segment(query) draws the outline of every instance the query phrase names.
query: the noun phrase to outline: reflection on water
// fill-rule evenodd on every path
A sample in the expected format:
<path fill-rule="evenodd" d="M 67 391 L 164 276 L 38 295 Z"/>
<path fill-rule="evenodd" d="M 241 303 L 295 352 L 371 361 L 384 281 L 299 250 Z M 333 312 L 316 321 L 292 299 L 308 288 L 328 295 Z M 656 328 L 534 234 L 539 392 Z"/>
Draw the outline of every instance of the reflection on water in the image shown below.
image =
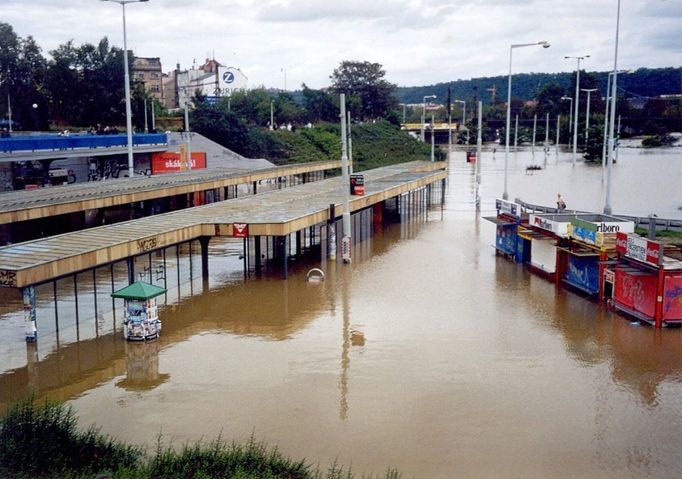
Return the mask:
<path fill-rule="evenodd" d="M 212 276 L 206 291 L 200 281 L 192 287 L 197 296 L 176 295 L 160 313 L 165 327 L 160 340 L 147 344 L 128 344 L 102 324 L 103 333 L 78 341 L 65 341 L 51 349 L 11 343 L 14 367 L 3 367 L 0 376 L 0 406 L 25 395 L 28 390 L 71 402 L 84 424 L 98 423 L 107 432 L 129 441 L 153 446 L 160 432 L 176 444 L 222 434 L 227 439 L 246 440 L 252 433 L 295 457 L 306 457 L 325 465 L 336 459 L 359 472 L 380 472 L 393 465 L 410 477 L 681 477 L 679 454 L 682 426 L 682 330 L 640 327 L 583 297 L 561 289 L 494 254 L 494 226 L 479 217 L 493 213 L 494 198 L 501 192 L 503 158 L 492 159 L 489 152 L 483 156 L 482 181 L 483 213 L 474 213 L 472 169 L 463 159 L 451 166 L 447 204 L 430 212 L 428 221 L 392 226 L 356 248 L 352 265 L 296 262 L 287 281 L 271 277 L 241 280 L 241 264 L 228 254 L 230 245 L 212 244 Z M 593 178 L 583 165 L 571 167 L 570 155 L 538 174 L 525 176 L 518 156 L 509 182 L 511 195 L 542 204 L 552 200 L 559 188 L 577 208 L 588 190 L 602 188 L 584 185 L 569 196 L 575 177 Z M 309 267 L 322 267 L 327 279 L 317 285 L 304 281 Z M 659 216 L 673 216 L 675 199 L 668 199 Z M 618 169 L 633 161 L 622 151 Z M 630 200 L 616 196 L 615 206 Z M 643 212 L 656 205 L 642 204 Z M 80 334 L 89 327 L 84 319 Z"/>

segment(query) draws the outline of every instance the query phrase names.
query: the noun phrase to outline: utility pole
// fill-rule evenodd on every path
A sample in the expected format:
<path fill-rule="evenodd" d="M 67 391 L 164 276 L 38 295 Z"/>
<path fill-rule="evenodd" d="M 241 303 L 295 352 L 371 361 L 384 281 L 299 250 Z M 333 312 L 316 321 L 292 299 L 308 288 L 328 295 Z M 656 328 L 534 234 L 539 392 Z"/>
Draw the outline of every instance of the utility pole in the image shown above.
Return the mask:
<path fill-rule="evenodd" d="M 517 114 L 515 117 L 515 124 L 514 143 L 514 150 L 515 154 L 517 152 L 518 138 L 518 121 L 519 119 Z"/>
<path fill-rule="evenodd" d="M 431 161 L 434 162 L 435 160 L 435 141 L 434 120 L 434 116 L 432 112 L 431 123 Z"/>

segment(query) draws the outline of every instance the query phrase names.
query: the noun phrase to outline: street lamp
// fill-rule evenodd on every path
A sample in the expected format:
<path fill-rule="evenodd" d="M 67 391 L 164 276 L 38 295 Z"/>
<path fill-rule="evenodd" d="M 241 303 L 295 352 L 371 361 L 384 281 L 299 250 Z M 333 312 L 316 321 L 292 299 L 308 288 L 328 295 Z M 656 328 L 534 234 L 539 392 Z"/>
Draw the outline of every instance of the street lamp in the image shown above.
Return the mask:
<path fill-rule="evenodd" d="M 590 109 L 590 102 L 591 92 L 597 91 L 599 89 L 594 88 L 592 89 L 581 89 L 581 91 L 586 92 L 587 92 L 588 96 L 587 98 L 586 115 L 585 138 L 585 144 L 587 148 L 587 143 L 589 135 L 589 131 Z"/>
<path fill-rule="evenodd" d="M 570 101 L 569 112 L 569 137 L 572 131 L 573 105 L 573 97 L 563 96 L 562 95 L 561 100 L 568 100 Z"/>
<path fill-rule="evenodd" d="M 508 94 L 507 102 L 506 121 L 506 130 L 505 134 L 506 138 L 505 147 L 504 185 L 503 199 L 508 200 L 507 183 L 508 159 L 509 154 L 510 122 L 510 117 L 511 113 L 510 109 L 511 103 L 511 93 L 512 71 L 512 53 L 514 48 L 517 48 L 537 45 L 548 49 L 550 46 L 549 42 L 545 41 L 535 42 L 537 43 L 515 44 L 510 45 L 509 58 Z"/>
<path fill-rule="evenodd" d="M 612 96 L 611 91 L 611 82 L 612 76 L 614 72 L 609 72 L 607 76 L 607 91 L 605 105 L 604 123 L 603 132 L 603 139 L 602 162 L 602 182 L 604 182 L 604 171 L 606 168 L 606 162 L 607 154 L 606 150 L 608 135 L 608 124 L 609 108 L 610 102 L 617 98 L 617 94 Z M 617 73 L 625 73 L 629 74 L 634 73 L 634 70 L 621 70 Z"/>
<path fill-rule="evenodd" d="M 133 150 L 132 143 L 132 116 L 131 109 L 130 86 L 127 43 L 126 32 L 125 9 L 125 5 L 131 3 L 137 3 L 146 2 L 150 0 L 100 0 L 118 3 L 122 6 L 123 30 L 124 52 L 124 82 L 125 92 L 126 114 L 127 140 L 128 166 L 129 177 L 133 178 L 134 174 Z"/>
<path fill-rule="evenodd" d="M 618 0 L 617 7 L 617 16 L 616 27 L 614 60 L 613 77 L 613 83 L 611 89 L 613 98 L 611 102 L 609 125 L 609 135 L 606 190 L 605 203 L 603 212 L 608 215 L 612 214 L 612 209 L 610 204 L 611 186 L 611 175 L 614 150 L 614 130 L 616 103 L 617 84 L 618 68 L 617 70 L 618 56 L 618 43 L 619 29 L 620 7 L 620 0 Z"/>
<path fill-rule="evenodd" d="M 429 98 L 435 99 L 438 96 L 434 95 L 427 95 L 423 97 L 423 109 L 421 119 L 421 141 L 425 143 L 425 133 L 424 129 L 425 117 L 425 113 L 426 99 Z"/>
<path fill-rule="evenodd" d="M 586 55 L 584 56 L 565 56 L 564 59 L 576 59 L 577 61 L 575 102 L 574 127 L 573 152 L 572 164 L 575 166 L 576 161 L 577 147 L 577 134 L 578 118 L 579 102 L 579 98 L 580 68 L 580 61 L 590 57 L 590 55 Z"/>
<path fill-rule="evenodd" d="M 467 146 L 469 143 L 469 131 L 467 127 L 466 126 L 466 101 L 464 100 L 454 100 L 455 103 L 461 103 L 463 106 L 463 115 L 462 124 L 466 130 L 467 134 L 466 141 Z"/>

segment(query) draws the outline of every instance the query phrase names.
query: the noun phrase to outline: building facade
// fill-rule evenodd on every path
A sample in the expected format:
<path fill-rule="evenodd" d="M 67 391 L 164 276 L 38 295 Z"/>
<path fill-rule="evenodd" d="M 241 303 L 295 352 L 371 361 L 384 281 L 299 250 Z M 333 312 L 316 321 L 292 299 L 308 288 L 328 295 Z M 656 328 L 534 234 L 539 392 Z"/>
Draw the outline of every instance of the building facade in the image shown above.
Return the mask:
<path fill-rule="evenodd" d="M 164 93 L 162 67 L 160 58 L 156 57 L 135 57 L 133 61 L 132 73 L 133 81 L 142 82 L 146 92 L 158 102 L 164 105 Z"/>

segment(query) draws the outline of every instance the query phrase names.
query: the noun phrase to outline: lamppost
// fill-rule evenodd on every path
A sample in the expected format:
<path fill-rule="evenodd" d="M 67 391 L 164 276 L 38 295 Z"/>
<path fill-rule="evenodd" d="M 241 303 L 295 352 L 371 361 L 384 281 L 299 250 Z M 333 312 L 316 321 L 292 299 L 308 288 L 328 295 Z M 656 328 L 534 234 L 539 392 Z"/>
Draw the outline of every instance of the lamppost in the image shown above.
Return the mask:
<path fill-rule="evenodd" d="M 464 100 L 454 100 L 455 103 L 461 103 L 463 107 L 463 115 L 462 124 L 466 130 L 467 135 L 466 136 L 466 143 L 468 146 L 469 142 L 469 131 L 467 127 L 466 126 L 466 101 Z"/>
<path fill-rule="evenodd" d="M 593 89 L 581 89 L 581 91 L 586 92 L 587 92 L 588 96 L 587 97 L 586 116 L 585 137 L 585 144 L 587 148 L 587 143 L 589 135 L 590 108 L 590 104 L 591 92 L 593 92 L 599 90 L 595 88 Z"/>
<path fill-rule="evenodd" d="M 574 127 L 573 132 L 574 136 L 573 141 L 573 155 L 572 162 L 574 166 L 576 162 L 577 148 L 577 134 L 578 120 L 579 100 L 579 96 L 580 88 L 579 90 L 580 78 L 580 61 L 590 57 L 590 55 L 583 56 L 564 56 L 565 59 L 577 59 L 576 82 L 575 102 Z"/>
<path fill-rule="evenodd" d="M 612 212 L 610 201 L 611 189 L 611 175 L 614 150 L 613 146 L 614 140 L 614 129 L 616 105 L 617 81 L 618 71 L 617 67 L 618 59 L 618 46 L 619 28 L 620 6 L 620 0 L 618 0 L 617 7 L 617 16 L 616 27 L 614 60 L 613 79 L 611 90 L 613 98 L 611 104 L 609 123 L 609 135 L 606 190 L 605 203 L 603 210 L 604 214 L 610 215 Z"/>
<path fill-rule="evenodd" d="M 573 113 L 573 98 L 571 97 L 563 96 L 562 95 L 561 100 L 568 100 L 570 101 L 569 112 L 569 138 L 572 131 Z"/>
<path fill-rule="evenodd" d="M 538 45 L 548 49 L 551 45 L 546 41 L 541 41 L 536 43 L 516 44 L 510 45 L 509 58 L 508 94 L 507 100 L 506 123 L 505 137 L 506 135 L 505 147 L 504 183 L 503 199 L 508 200 L 507 182 L 509 147 L 510 132 L 511 102 L 512 63 L 512 57 L 513 49 L 516 48 Z"/>
<path fill-rule="evenodd" d="M 425 143 L 425 133 L 424 129 L 425 117 L 425 113 L 426 99 L 429 98 L 435 99 L 437 95 L 427 95 L 423 97 L 423 109 L 421 119 L 421 141 Z"/>
<path fill-rule="evenodd" d="M 131 109 L 130 86 L 127 43 L 126 32 L 125 9 L 126 4 L 146 2 L 150 0 L 100 0 L 118 3 L 122 6 L 123 30 L 124 52 L 124 82 L 125 92 L 126 114 L 127 142 L 128 163 L 129 177 L 133 178 L 134 174 L 133 150 L 132 143 L 132 116 Z"/>

